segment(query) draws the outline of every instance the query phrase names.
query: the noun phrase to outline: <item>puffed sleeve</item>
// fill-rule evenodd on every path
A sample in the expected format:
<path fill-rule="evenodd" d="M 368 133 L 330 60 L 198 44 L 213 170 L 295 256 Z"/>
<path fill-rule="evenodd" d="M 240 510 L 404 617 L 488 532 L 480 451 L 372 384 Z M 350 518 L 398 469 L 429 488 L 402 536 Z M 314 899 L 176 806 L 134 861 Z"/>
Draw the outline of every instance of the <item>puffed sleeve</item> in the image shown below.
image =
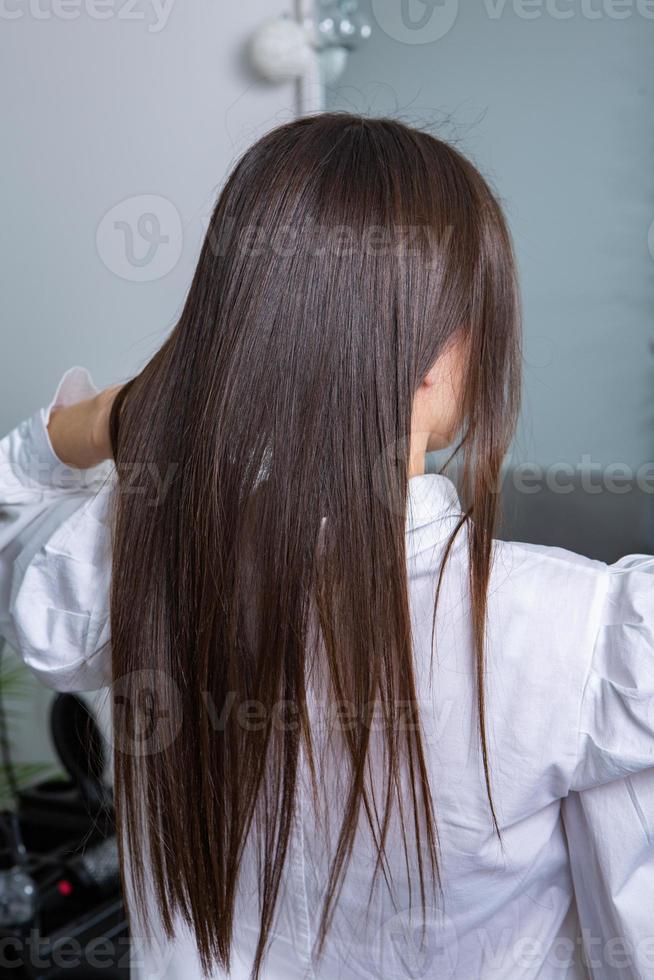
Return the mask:
<path fill-rule="evenodd" d="M 649 980 L 654 974 L 654 940 L 651 923 L 651 899 L 654 892 L 654 769 L 651 768 L 580 792 L 572 792 L 562 801 L 562 814 L 565 827 L 578 915 L 586 953 L 594 980 L 614 980 L 619 977 L 629 980 Z"/>
<path fill-rule="evenodd" d="M 606 568 L 605 594 L 597 633 L 583 692 L 580 710 L 576 768 L 571 789 L 582 790 L 654 767 L 654 557 L 631 555 Z"/>
<path fill-rule="evenodd" d="M 611 980 L 617 976 L 638 980 L 654 976 L 654 942 L 651 929 L 651 897 L 654 892 L 654 557 L 630 556 L 607 568 L 603 609 L 581 704 L 577 767 L 572 792 L 561 802 L 581 931 L 593 978 Z"/>
<path fill-rule="evenodd" d="M 19 425 L 0 442 L 0 633 L 47 686 L 60 690 L 95 690 L 111 682 L 109 639 L 109 588 L 111 568 L 110 519 L 114 479 L 113 466 L 105 465 L 81 472 L 65 465 L 55 456 L 46 427 L 53 407 L 73 404 L 98 392 L 85 369 L 74 368 L 65 374 L 50 405 Z"/>

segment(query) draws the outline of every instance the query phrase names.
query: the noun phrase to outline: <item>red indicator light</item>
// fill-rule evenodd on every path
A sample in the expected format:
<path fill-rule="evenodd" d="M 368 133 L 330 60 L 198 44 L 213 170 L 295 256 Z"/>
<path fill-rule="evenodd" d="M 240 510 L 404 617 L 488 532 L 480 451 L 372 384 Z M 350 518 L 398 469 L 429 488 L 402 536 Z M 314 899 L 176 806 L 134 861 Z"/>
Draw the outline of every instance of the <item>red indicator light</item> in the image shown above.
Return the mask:
<path fill-rule="evenodd" d="M 73 891 L 73 887 L 71 883 L 67 879 L 63 879 L 58 882 L 57 887 L 58 891 L 62 896 L 67 897 L 71 895 Z"/>

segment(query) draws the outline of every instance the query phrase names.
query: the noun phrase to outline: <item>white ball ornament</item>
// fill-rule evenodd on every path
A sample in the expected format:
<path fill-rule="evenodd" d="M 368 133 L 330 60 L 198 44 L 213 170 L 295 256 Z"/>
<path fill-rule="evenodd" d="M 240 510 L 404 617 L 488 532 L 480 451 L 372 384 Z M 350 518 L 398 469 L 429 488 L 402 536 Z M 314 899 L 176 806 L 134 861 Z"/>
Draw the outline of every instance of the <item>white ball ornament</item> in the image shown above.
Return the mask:
<path fill-rule="evenodd" d="M 289 18 L 277 18 L 267 22 L 260 27 L 252 39 L 250 47 L 250 55 L 253 66 L 263 77 L 272 82 L 282 82 L 302 77 L 311 67 L 313 52 L 305 30 L 300 24 Z"/>

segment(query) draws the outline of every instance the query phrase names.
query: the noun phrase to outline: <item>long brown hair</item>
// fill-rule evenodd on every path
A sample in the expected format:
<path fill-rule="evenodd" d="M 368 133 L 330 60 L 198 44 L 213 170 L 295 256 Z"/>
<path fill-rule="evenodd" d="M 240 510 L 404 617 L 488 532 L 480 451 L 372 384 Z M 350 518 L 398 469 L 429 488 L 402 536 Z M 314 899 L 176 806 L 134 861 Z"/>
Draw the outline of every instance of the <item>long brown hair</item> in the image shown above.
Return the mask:
<path fill-rule="evenodd" d="M 323 113 L 271 131 L 243 155 L 218 199 L 182 316 L 165 344 L 115 401 L 111 429 L 121 488 L 116 500 L 111 617 L 114 681 L 121 693 L 117 729 L 134 708 L 143 671 L 156 671 L 174 695 L 174 710 L 156 713 L 156 696 L 145 709 L 160 738 L 154 751 L 118 749 L 115 758 L 116 803 L 138 904 L 145 906 L 144 883 L 151 876 L 159 915 L 170 936 L 178 915 L 192 928 L 204 968 L 230 965 L 236 895 L 245 844 L 252 832 L 260 839 L 260 934 L 253 975 L 259 975 L 271 932 L 294 820 L 301 758 L 315 778 L 314 739 L 308 702 L 311 610 L 315 611 L 332 697 L 353 705 L 355 722 L 336 736 L 347 785 L 315 954 L 321 951 L 361 819 L 372 835 L 378 857 L 375 874 L 387 868 L 386 848 L 391 816 L 398 814 L 406 853 L 411 849 L 422 904 L 440 879 L 434 800 L 420 727 L 395 724 L 397 704 L 417 704 L 406 571 L 405 532 L 412 405 L 420 381 L 453 338 L 465 336 L 467 356 L 462 432 L 462 491 L 470 554 L 470 609 L 476 651 L 479 725 L 491 821 L 499 831 L 491 794 L 484 711 L 484 625 L 500 466 L 514 427 L 519 387 L 519 315 L 511 241 L 498 203 L 479 172 L 453 146 L 395 121 Z M 367 781 L 372 714 L 383 716 L 385 786 L 381 808 Z M 174 464 L 174 479 L 156 507 L 143 493 L 129 492 L 127 476 L 146 463 L 164 474 Z M 219 712 L 228 699 L 263 705 L 261 726 L 242 725 L 233 711 L 217 732 L 203 704 L 208 696 Z M 273 708 L 278 703 L 293 704 L 298 725 L 274 725 Z"/>

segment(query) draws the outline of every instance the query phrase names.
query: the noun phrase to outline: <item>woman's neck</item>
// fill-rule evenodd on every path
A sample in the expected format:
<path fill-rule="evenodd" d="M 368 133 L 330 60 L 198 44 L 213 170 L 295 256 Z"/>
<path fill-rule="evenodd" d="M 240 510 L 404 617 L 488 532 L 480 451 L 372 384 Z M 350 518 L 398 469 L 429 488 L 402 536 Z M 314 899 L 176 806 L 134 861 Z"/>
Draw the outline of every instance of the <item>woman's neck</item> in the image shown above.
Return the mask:
<path fill-rule="evenodd" d="M 428 433 L 412 432 L 410 443 L 409 470 L 409 479 L 414 476 L 423 475 L 425 472 L 425 456 L 427 449 Z"/>

